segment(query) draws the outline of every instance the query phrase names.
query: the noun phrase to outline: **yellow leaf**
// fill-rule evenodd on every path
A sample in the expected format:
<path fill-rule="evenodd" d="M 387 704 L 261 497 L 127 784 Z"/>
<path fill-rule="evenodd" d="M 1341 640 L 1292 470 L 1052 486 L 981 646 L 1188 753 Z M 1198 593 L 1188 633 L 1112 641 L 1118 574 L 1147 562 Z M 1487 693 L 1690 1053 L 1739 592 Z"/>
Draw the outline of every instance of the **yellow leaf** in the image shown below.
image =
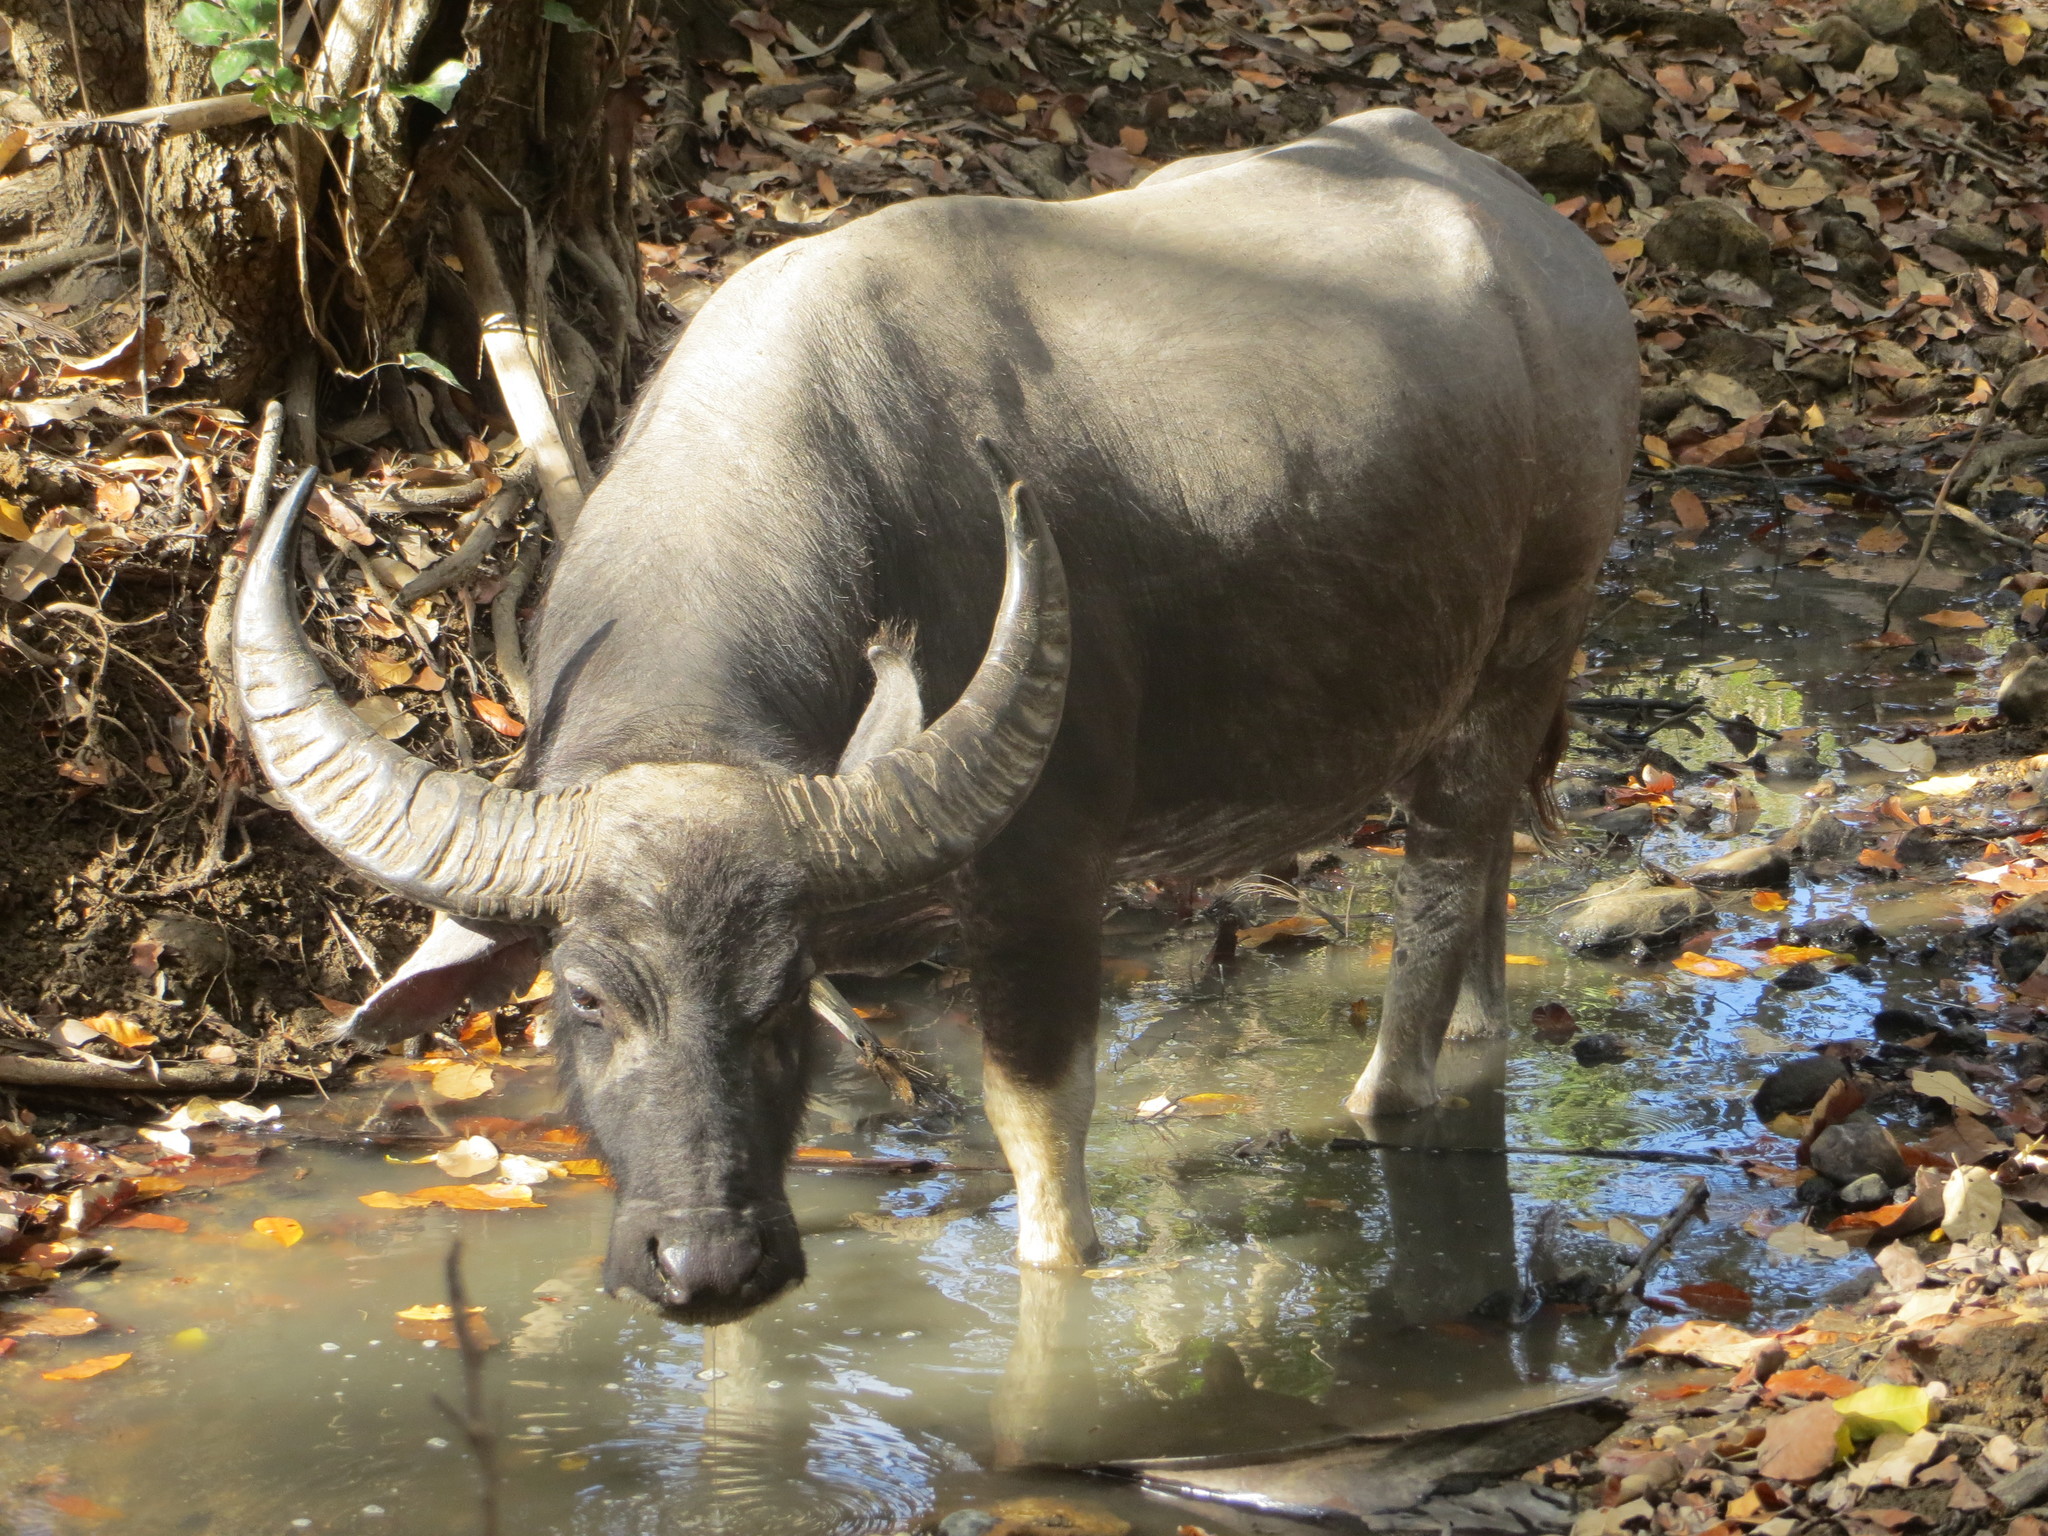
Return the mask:
<path fill-rule="evenodd" d="M 1781 944 L 1773 946 L 1764 953 L 1768 963 L 1779 965 L 1790 965 L 1806 961 L 1815 961 L 1834 958 L 1836 953 L 1824 948 Z"/>
<path fill-rule="evenodd" d="M 361 654 L 361 661 L 365 672 L 379 688 L 390 688 L 404 685 L 410 682 L 413 672 L 412 664 L 401 657 L 388 656 L 367 650 Z"/>
<path fill-rule="evenodd" d="M 446 1098 L 464 1100 L 480 1097 L 494 1089 L 494 1077 L 489 1066 L 473 1063 L 463 1063 L 443 1068 L 435 1073 L 432 1084 L 435 1091 Z"/>
<path fill-rule="evenodd" d="M 361 1204 L 380 1209 L 412 1209 L 440 1205 L 451 1209 L 485 1211 L 544 1207 L 543 1203 L 535 1201 L 529 1186 L 504 1183 L 479 1185 L 433 1186 L 407 1193 L 380 1191 L 358 1197 Z"/>
<path fill-rule="evenodd" d="M 608 1165 L 601 1159 L 577 1159 L 565 1161 L 560 1165 L 565 1172 L 573 1177 L 599 1178 L 608 1177 Z"/>
<path fill-rule="evenodd" d="M 452 1320 L 453 1315 L 452 1306 L 445 1304 L 422 1304 L 398 1311 L 395 1315 L 398 1320 L 425 1321 Z"/>
<path fill-rule="evenodd" d="M 1945 609 L 1919 616 L 1921 622 L 1941 627 L 1966 630 L 1980 630 L 1988 627 L 1988 621 L 1978 614 L 1962 610 Z"/>
<path fill-rule="evenodd" d="M 1678 601 L 1652 589 L 1642 588 L 1631 594 L 1634 600 L 1649 606 L 1658 607 L 1675 607 L 1680 606 Z"/>
<path fill-rule="evenodd" d="M 1212 1117 L 1238 1113 L 1250 1108 L 1252 1102 L 1243 1096 L 1225 1092 L 1206 1092 L 1184 1096 L 1176 1101 L 1176 1113 L 1197 1117 Z"/>
<path fill-rule="evenodd" d="M 1910 1074 L 1911 1087 L 1915 1093 L 1947 1102 L 1954 1108 L 1976 1115 L 1994 1114 L 1995 1107 L 1971 1090 L 1956 1074 L 1946 1071 L 1915 1070 Z"/>
<path fill-rule="evenodd" d="M 289 1247 L 300 1241 L 304 1235 L 304 1229 L 296 1219 L 283 1217 L 267 1217 L 256 1219 L 252 1224 L 254 1231 L 284 1247 Z"/>
<path fill-rule="evenodd" d="M 1867 1387 L 1858 1392 L 1833 1400 L 1834 1409 L 1844 1418 L 1846 1427 L 1856 1439 L 1867 1439 L 1886 1432 L 1913 1434 L 1926 1426 L 1931 1415 L 1931 1398 L 1925 1387 L 1887 1384 Z"/>
<path fill-rule="evenodd" d="M 1775 912 L 1787 910 L 1789 904 L 1787 897 L 1778 892 L 1766 890 L 1758 890 L 1751 895 L 1751 903 L 1754 909 L 1763 912 Z"/>
<path fill-rule="evenodd" d="M 40 1373 L 43 1379 L 57 1381 L 84 1380 L 118 1368 L 132 1359 L 132 1353 L 121 1353 L 89 1359 L 63 1368 Z"/>
<path fill-rule="evenodd" d="M 1644 254 L 1645 242 L 1641 238 L 1630 237 L 1613 241 L 1604 248 L 1605 255 L 1611 263 L 1618 265 L 1634 260 Z"/>
<path fill-rule="evenodd" d="M 22 515 L 20 507 L 11 501 L 0 499 L 0 537 L 22 542 L 29 538 L 32 530 Z"/>
<path fill-rule="evenodd" d="M 157 1037 L 147 1032 L 131 1017 L 115 1013 L 105 1013 L 82 1019 L 82 1024 L 118 1045 L 131 1048 L 140 1048 L 155 1043 Z"/>
<path fill-rule="evenodd" d="M 1541 957 L 1515 954 L 1508 954 L 1504 957 L 1507 964 L 1512 965 L 1540 966 L 1547 963 L 1545 959 Z"/>
<path fill-rule="evenodd" d="M 1734 962 L 1688 952 L 1680 955 L 1673 962 L 1674 968 L 1702 977 L 1712 979 L 1733 979 L 1750 975 L 1748 968 Z"/>

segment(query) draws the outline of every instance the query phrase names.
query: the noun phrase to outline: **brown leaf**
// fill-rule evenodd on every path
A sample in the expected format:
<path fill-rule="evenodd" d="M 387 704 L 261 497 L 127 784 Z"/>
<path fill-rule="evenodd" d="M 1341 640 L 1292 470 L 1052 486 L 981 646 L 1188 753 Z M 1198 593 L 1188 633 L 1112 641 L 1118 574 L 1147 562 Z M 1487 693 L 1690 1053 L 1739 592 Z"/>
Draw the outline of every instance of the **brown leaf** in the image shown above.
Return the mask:
<path fill-rule="evenodd" d="M 1767 1425 L 1755 1467 L 1760 1476 L 1778 1481 L 1809 1482 L 1827 1473 L 1837 1457 L 1837 1434 L 1844 1421 L 1830 1401 L 1818 1401 L 1779 1415 Z"/>
<path fill-rule="evenodd" d="M 104 1223 L 106 1227 L 114 1229 L 153 1230 L 182 1234 L 188 1231 L 190 1224 L 186 1219 L 162 1213 L 148 1212 L 130 1212 L 118 1216 Z"/>
<path fill-rule="evenodd" d="M 1894 553 L 1906 547 L 1910 541 L 1909 536 L 1900 528 L 1880 526 L 1867 531 L 1857 540 L 1857 548 L 1865 553 L 1886 554 Z"/>
<path fill-rule="evenodd" d="M 496 702 L 481 696 L 473 696 L 470 701 L 473 712 L 495 732 L 508 738 L 516 738 L 524 734 L 527 727 Z"/>
<path fill-rule="evenodd" d="M 1681 488 L 1672 494 L 1672 510 L 1678 522 L 1686 531 L 1697 533 L 1707 529 L 1710 521 L 1704 502 L 1694 491 Z"/>
<path fill-rule="evenodd" d="M 1979 614 L 1962 610 L 1945 609 L 1919 616 L 1921 622 L 1941 627 L 1963 630 L 1979 630 L 1988 628 L 1988 621 Z"/>
<path fill-rule="evenodd" d="M 473 1099 L 490 1092 L 495 1087 L 495 1080 L 490 1067 L 477 1063 L 460 1063 L 438 1070 L 433 1077 L 433 1090 L 444 1097 L 459 1100 Z"/>
<path fill-rule="evenodd" d="M 1570 1009 L 1562 1003 L 1553 1001 L 1538 1005 L 1531 1012 L 1531 1024 L 1539 1038 L 1552 1043 L 1563 1043 L 1577 1033 L 1578 1026 Z"/>

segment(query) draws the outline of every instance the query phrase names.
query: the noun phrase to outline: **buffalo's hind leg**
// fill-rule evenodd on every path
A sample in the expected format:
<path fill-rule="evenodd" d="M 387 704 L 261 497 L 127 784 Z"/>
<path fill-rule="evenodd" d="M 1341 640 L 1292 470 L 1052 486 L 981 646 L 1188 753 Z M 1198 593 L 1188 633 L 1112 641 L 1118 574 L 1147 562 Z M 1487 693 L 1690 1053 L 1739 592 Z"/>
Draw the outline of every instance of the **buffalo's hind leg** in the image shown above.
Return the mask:
<path fill-rule="evenodd" d="M 1568 654 L 1488 666 L 1463 719 L 1420 763 L 1401 793 L 1411 821 L 1396 895 L 1395 952 L 1375 1051 L 1345 1106 L 1360 1117 L 1413 1114 L 1436 1105 L 1435 1061 L 1447 1033 L 1463 1038 L 1496 1038 L 1507 1034 L 1505 971 L 1506 906 L 1514 830 L 1525 806 L 1533 770 L 1561 745 L 1556 701 L 1562 696 Z"/>

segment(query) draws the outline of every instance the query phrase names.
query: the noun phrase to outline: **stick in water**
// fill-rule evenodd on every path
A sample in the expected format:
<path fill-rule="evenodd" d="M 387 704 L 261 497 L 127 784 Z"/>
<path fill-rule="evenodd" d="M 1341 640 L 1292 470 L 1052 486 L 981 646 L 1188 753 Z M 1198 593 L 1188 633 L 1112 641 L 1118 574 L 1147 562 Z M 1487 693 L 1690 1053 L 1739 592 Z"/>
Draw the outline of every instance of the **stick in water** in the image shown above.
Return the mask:
<path fill-rule="evenodd" d="M 1331 1151 L 1383 1150 L 1437 1154 L 1466 1155 L 1572 1157 L 1720 1167 L 1727 1166 L 1727 1160 L 1719 1154 L 1670 1151 L 1654 1149 L 1613 1149 L 1590 1147 L 1440 1147 L 1411 1145 L 1374 1139 L 1341 1136 L 1331 1138 L 1326 1146 Z"/>
<path fill-rule="evenodd" d="M 446 1261 L 446 1282 L 454 1332 L 460 1351 L 464 1388 L 464 1408 L 459 1413 L 436 1393 L 434 1403 L 461 1432 L 476 1462 L 479 1481 L 479 1536 L 500 1536 L 499 1501 L 500 1493 L 495 1434 L 490 1425 L 484 1403 L 483 1345 L 476 1333 L 477 1323 L 471 1314 L 461 1270 L 461 1243 L 458 1238 L 450 1247 Z"/>

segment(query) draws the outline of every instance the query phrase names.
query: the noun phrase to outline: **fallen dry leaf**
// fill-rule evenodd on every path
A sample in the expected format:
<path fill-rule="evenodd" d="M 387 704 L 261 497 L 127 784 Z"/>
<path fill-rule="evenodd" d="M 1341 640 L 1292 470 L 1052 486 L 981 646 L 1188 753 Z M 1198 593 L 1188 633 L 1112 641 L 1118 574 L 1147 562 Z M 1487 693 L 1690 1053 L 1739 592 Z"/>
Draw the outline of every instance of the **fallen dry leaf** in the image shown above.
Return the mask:
<path fill-rule="evenodd" d="M 1988 621 L 1978 614 L 1962 610 L 1945 609 L 1919 616 L 1921 622 L 1940 627 L 1967 630 L 1980 630 L 1988 627 Z"/>
<path fill-rule="evenodd" d="M 71 1337 L 90 1333 L 100 1328 L 101 1318 L 86 1308 L 54 1308 L 22 1318 L 0 1318 L 0 1332 L 14 1337 Z"/>
<path fill-rule="evenodd" d="M 1816 1402 L 1779 1414 L 1768 1422 L 1757 1456 L 1756 1471 L 1763 1477 L 1780 1481 L 1809 1482 L 1825 1474 L 1834 1464 L 1838 1454 L 1837 1433 L 1843 1423 L 1832 1402 Z"/>
<path fill-rule="evenodd" d="M 55 1381 L 85 1380 L 121 1367 L 134 1357 L 131 1352 L 92 1358 L 69 1366 L 40 1373 L 43 1379 Z"/>
<path fill-rule="evenodd" d="M 544 1208 L 542 1203 L 534 1201 L 530 1186 L 514 1184 L 433 1186 L 406 1193 L 380 1191 L 358 1196 L 360 1203 L 379 1209 L 412 1209 L 438 1205 L 457 1210 L 489 1211 L 534 1208 Z"/>
<path fill-rule="evenodd" d="M 80 1020 L 83 1025 L 114 1043 L 127 1048 L 140 1048 L 156 1043 L 157 1037 L 142 1028 L 140 1024 L 129 1016 L 116 1013 L 103 1013 Z"/>
<path fill-rule="evenodd" d="M 1733 961 L 1686 952 L 1675 958 L 1672 963 L 1675 969 L 1708 979 L 1734 979 L 1750 976 L 1749 969 Z"/>
<path fill-rule="evenodd" d="M 283 1247 L 289 1248 L 299 1242 L 304 1236 L 304 1228 L 297 1220 L 286 1217 L 267 1217 L 254 1220 L 252 1226 L 255 1232 Z"/>
<path fill-rule="evenodd" d="M 449 1099 L 466 1100 L 480 1097 L 492 1091 L 495 1085 L 495 1080 L 491 1067 L 476 1063 L 459 1063 L 435 1071 L 432 1082 L 435 1092 Z"/>
<path fill-rule="evenodd" d="M 495 732 L 507 738 L 516 738 L 524 734 L 527 727 L 496 702 L 480 695 L 471 697 L 471 706 L 474 713 Z"/>

